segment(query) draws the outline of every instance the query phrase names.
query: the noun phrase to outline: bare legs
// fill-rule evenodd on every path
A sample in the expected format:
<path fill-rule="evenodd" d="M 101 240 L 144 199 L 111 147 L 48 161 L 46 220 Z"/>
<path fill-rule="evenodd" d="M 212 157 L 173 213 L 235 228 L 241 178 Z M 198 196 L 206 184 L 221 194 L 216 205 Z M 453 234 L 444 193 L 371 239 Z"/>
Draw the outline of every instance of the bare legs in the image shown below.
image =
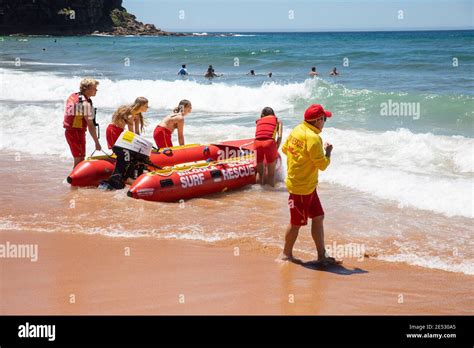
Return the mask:
<path fill-rule="evenodd" d="M 276 161 L 272 163 L 267 165 L 267 173 L 265 176 L 265 167 L 263 162 L 258 164 L 257 164 L 256 168 L 257 174 L 257 183 L 261 185 L 265 185 L 267 184 L 273 187 L 275 186 L 275 175 Z"/>
<path fill-rule="evenodd" d="M 268 171 L 267 176 L 265 182 L 265 184 L 267 184 L 273 187 L 275 186 L 275 175 L 276 161 L 267 165 Z"/>
<path fill-rule="evenodd" d="M 317 250 L 318 254 L 318 261 L 323 260 L 325 257 L 324 234 L 324 227 L 323 225 L 324 215 L 316 217 L 315 216 L 312 220 L 311 230 L 311 234 Z"/>
<path fill-rule="evenodd" d="M 334 259 L 326 256 L 324 242 L 324 227 L 323 225 L 324 215 L 312 218 L 311 227 L 311 234 L 315 244 L 317 250 L 318 256 L 317 261 L 335 261 Z M 299 232 L 300 226 L 293 225 L 289 224 L 286 230 L 285 237 L 285 242 L 283 252 L 283 257 L 289 259 L 293 259 L 293 248 L 298 236 Z"/>
<path fill-rule="evenodd" d="M 256 169 L 257 173 L 257 183 L 261 185 L 264 185 L 264 175 L 265 167 L 264 169 L 264 164 L 263 162 L 261 163 L 257 163 Z"/>
<path fill-rule="evenodd" d="M 289 258 L 293 258 L 293 253 L 292 253 L 294 245 L 298 236 L 300 226 L 293 225 L 289 224 L 286 230 L 285 237 L 285 243 L 283 252 L 283 256 Z"/>

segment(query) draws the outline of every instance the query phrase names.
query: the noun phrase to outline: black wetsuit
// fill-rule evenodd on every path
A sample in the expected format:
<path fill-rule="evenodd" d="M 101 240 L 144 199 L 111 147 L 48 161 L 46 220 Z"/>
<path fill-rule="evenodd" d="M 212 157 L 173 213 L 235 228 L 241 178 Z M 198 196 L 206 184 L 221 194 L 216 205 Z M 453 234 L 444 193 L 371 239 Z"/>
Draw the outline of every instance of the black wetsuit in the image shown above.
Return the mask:
<path fill-rule="evenodd" d="M 124 189 L 126 180 L 129 178 L 135 179 L 142 174 L 147 165 L 150 161 L 149 157 L 143 154 L 128 150 L 118 146 L 113 146 L 112 149 L 117 157 L 116 165 L 113 173 L 110 178 L 102 182 L 101 185 L 103 185 L 108 189 Z"/>

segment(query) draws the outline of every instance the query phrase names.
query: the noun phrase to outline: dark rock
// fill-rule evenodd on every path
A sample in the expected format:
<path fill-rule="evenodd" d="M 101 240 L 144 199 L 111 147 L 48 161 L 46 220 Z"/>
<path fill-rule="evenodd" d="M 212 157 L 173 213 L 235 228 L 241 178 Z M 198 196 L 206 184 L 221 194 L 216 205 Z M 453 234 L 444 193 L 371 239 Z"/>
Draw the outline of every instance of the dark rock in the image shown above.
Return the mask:
<path fill-rule="evenodd" d="M 122 0 L 0 0 L 0 35 L 75 35 L 98 34 L 127 35 L 171 35 L 184 36 L 189 34 L 168 33 L 156 28 L 153 24 L 144 24 L 138 21 L 134 15 L 129 13 L 122 6 Z"/>

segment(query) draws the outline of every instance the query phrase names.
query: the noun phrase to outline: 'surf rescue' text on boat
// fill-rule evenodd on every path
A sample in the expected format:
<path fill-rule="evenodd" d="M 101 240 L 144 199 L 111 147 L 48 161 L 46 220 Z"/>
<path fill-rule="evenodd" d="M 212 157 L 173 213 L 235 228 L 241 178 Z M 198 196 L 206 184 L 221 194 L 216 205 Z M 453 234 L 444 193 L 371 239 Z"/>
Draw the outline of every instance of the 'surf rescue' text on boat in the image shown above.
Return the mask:
<path fill-rule="evenodd" d="M 171 202 L 186 199 L 198 197 L 214 193 L 237 189 L 248 185 L 255 184 L 256 178 L 255 157 L 252 155 L 242 157 L 232 158 L 226 160 L 207 163 L 206 161 L 189 164 L 184 164 L 157 171 L 144 174 L 137 178 L 128 191 L 128 196 L 139 199 L 154 201 Z"/>

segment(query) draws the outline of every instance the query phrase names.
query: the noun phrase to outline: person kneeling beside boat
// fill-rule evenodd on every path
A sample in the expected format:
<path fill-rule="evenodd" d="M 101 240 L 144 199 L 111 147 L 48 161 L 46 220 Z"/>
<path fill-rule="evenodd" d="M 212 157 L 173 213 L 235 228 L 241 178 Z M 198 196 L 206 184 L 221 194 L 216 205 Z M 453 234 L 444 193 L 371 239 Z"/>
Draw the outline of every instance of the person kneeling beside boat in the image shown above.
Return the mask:
<path fill-rule="evenodd" d="M 124 188 L 128 179 L 134 179 L 142 174 L 147 165 L 151 163 L 150 158 L 152 147 L 152 143 L 151 143 L 142 137 L 128 130 L 124 130 L 120 135 L 112 148 L 117 158 L 116 165 L 113 173 L 109 179 L 101 182 L 98 188 L 110 190 Z"/>

